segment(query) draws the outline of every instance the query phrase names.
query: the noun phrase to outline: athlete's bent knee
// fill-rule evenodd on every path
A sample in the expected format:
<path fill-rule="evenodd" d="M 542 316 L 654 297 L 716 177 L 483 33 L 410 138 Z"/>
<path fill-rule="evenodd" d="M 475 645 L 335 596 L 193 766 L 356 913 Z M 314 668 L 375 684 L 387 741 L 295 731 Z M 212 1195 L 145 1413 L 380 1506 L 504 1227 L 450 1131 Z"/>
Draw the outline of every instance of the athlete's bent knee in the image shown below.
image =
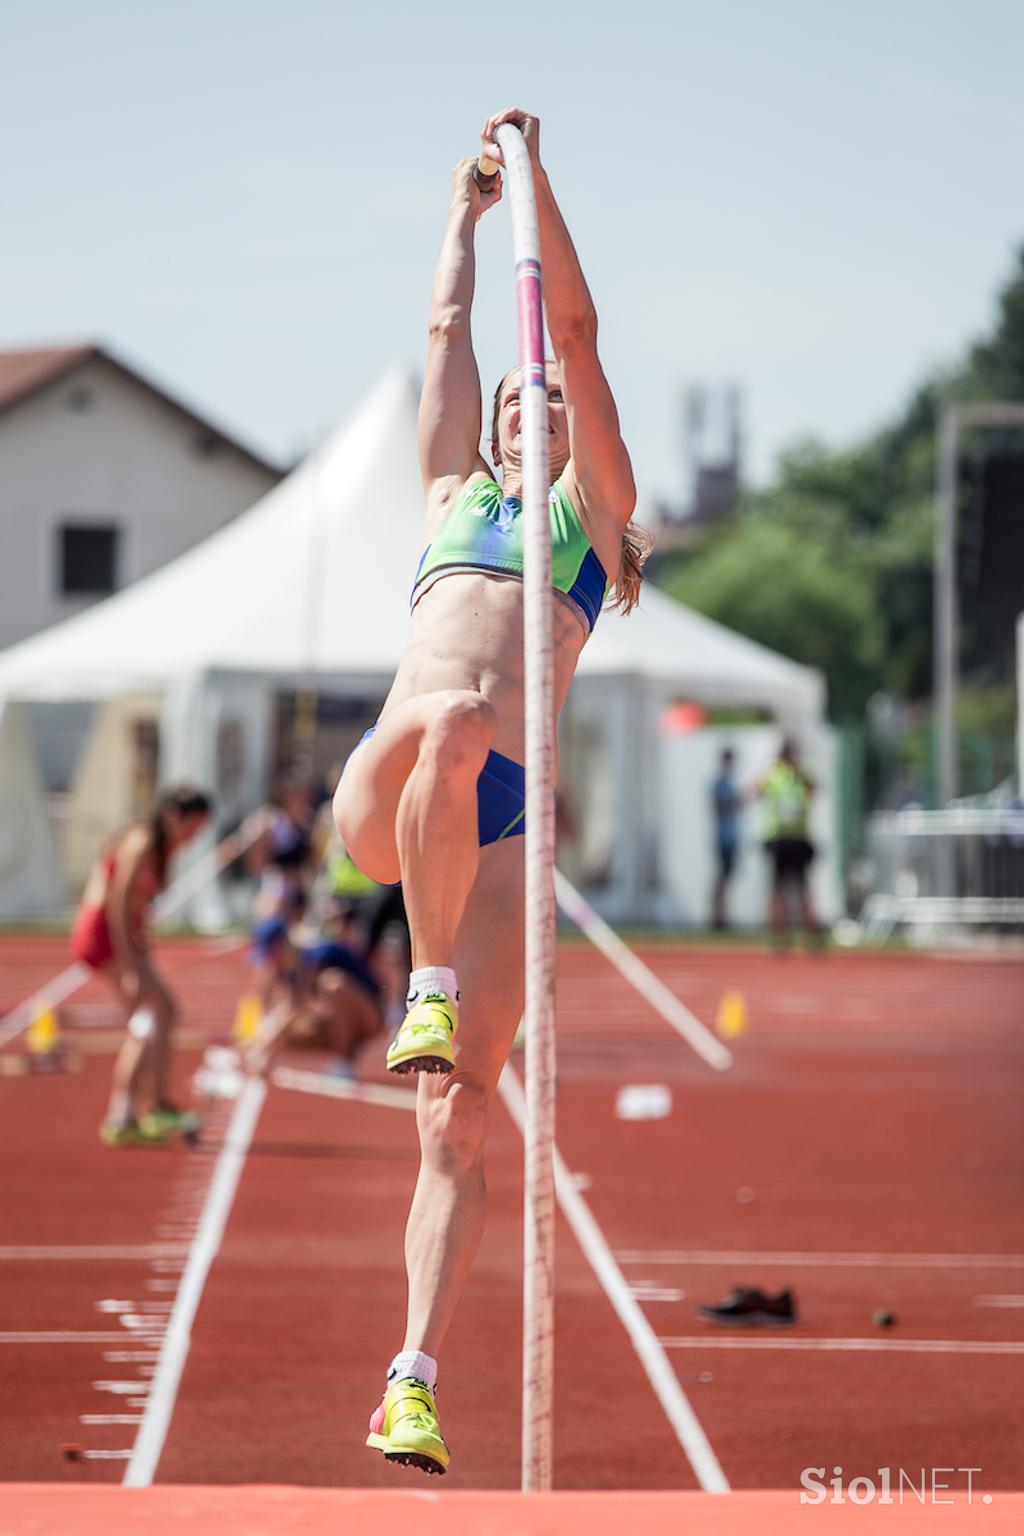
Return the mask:
<path fill-rule="evenodd" d="M 446 772 L 464 772 L 478 774 L 488 754 L 496 730 L 496 714 L 492 706 L 480 696 L 466 693 L 452 692 L 441 696 L 437 710 L 424 730 L 420 746 L 420 759 L 434 757 L 439 768 Z"/>
<path fill-rule="evenodd" d="M 479 1161 L 482 1154 L 486 1126 L 489 1097 L 484 1085 L 468 1077 L 460 1077 L 445 1086 L 445 1090 L 419 1107 L 418 1121 L 421 1149 L 424 1159 L 446 1169 L 464 1170 L 474 1167 Z"/>

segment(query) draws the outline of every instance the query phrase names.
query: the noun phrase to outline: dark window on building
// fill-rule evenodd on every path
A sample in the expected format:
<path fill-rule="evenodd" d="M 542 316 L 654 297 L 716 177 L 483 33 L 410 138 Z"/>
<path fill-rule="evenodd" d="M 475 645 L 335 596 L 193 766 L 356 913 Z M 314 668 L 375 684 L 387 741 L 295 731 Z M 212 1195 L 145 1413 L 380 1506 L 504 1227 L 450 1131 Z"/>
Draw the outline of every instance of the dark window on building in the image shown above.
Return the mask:
<path fill-rule="evenodd" d="M 58 588 L 61 595 L 106 595 L 116 591 L 118 530 L 116 526 L 88 525 L 64 525 L 59 530 L 58 569 Z"/>

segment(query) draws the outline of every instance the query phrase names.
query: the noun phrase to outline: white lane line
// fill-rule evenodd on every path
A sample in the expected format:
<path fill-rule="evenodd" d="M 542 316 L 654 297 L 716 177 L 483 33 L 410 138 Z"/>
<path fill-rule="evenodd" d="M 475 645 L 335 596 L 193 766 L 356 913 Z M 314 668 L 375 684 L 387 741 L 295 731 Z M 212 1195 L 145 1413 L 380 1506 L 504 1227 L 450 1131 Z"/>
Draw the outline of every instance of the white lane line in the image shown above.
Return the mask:
<path fill-rule="evenodd" d="M 0 1332 L 0 1344 L 19 1344 L 90 1343 L 124 1343 L 124 1332 L 85 1331 L 12 1331 Z"/>
<path fill-rule="evenodd" d="M 1024 1308 L 1024 1295 L 980 1295 L 974 1298 L 973 1305 L 982 1307 L 1013 1309 Z"/>
<path fill-rule="evenodd" d="M 187 1250 L 183 1243 L 139 1245 L 0 1245 L 0 1262 L 80 1261 L 89 1260 L 150 1260 L 173 1261 L 177 1255 L 184 1255 Z"/>
<path fill-rule="evenodd" d="M 271 1080 L 275 1086 L 295 1091 L 400 1109 L 415 1111 L 417 1096 L 416 1090 L 343 1079 L 320 1073 L 281 1067 L 272 1071 Z"/>
<path fill-rule="evenodd" d="M 133 1453 L 131 1449 L 123 1449 L 119 1450 L 86 1450 L 81 1453 L 84 1460 L 129 1460 Z"/>
<path fill-rule="evenodd" d="M 37 1014 L 57 1006 L 81 987 L 92 975 L 91 969 L 76 961 L 0 1018 L 0 1048 L 22 1033 Z"/>
<path fill-rule="evenodd" d="M 556 1147 L 554 1151 L 554 1171 L 557 1200 L 587 1259 L 630 1338 L 662 1408 L 695 1473 L 700 1486 L 708 1493 L 728 1493 L 730 1486 L 701 1425 L 649 1323 L 627 1284 L 595 1219 Z M 521 1135 L 525 1135 L 525 1098 L 520 1079 L 507 1063 L 498 1082 L 502 1098 Z"/>
<path fill-rule="evenodd" d="M 717 1070 L 726 1070 L 733 1065 L 733 1055 L 682 1002 L 676 995 L 624 942 L 557 868 L 554 872 L 557 898 L 562 909 L 620 973 L 709 1066 Z"/>
<path fill-rule="evenodd" d="M 1014 1342 L 987 1340 L 949 1340 L 837 1338 L 723 1337 L 691 1336 L 687 1337 L 663 1337 L 658 1341 L 665 1349 L 788 1350 L 815 1352 L 884 1352 L 1001 1355 L 1024 1354 L 1024 1342 Z"/>
<path fill-rule="evenodd" d="M 78 1421 L 84 1425 L 137 1425 L 142 1423 L 142 1414 L 97 1414 L 81 1414 Z"/>
<path fill-rule="evenodd" d="M 231 1207 L 266 1092 L 266 1084 L 262 1079 L 250 1078 L 236 1103 L 217 1160 L 207 1200 L 162 1344 L 159 1363 L 146 1406 L 145 1415 L 122 1483 L 127 1486 L 150 1486 L 163 1449 L 191 1339 L 191 1332 L 209 1270 L 220 1246 Z"/>
<path fill-rule="evenodd" d="M 89 967 L 76 961 L 60 972 L 27 998 L 0 1017 L 0 1049 L 21 1034 L 39 1013 L 58 1006 L 82 987 L 93 974 Z M 201 866 L 197 864 L 175 881 L 160 897 L 157 919 L 181 905 L 189 893 L 186 887 L 188 875 Z M 225 952 L 225 940 L 215 940 L 207 953 L 178 970 L 192 970 Z M 226 936 L 226 949 L 239 949 L 246 941 L 237 937 Z"/>
<path fill-rule="evenodd" d="M 838 1252 L 834 1253 L 685 1250 L 655 1251 L 623 1250 L 615 1254 L 621 1264 L 664 1265 L 671 1266 L 704 1265 L 714 1266 L 740 1264 L 795 1267 L 878 1268 L 971 1269 L 1024 1269 L 1024 1255 L 1008 1254 Z"/>

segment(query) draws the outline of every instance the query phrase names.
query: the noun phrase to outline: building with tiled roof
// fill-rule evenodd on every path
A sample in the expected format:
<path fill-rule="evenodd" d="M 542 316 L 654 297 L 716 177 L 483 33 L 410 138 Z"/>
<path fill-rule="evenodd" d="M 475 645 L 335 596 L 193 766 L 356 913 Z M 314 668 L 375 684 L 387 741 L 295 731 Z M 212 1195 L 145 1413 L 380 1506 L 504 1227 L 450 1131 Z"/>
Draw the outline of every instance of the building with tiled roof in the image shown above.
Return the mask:
<path fill-rule="evenodd" d="M 89 344 L 0 351 L 0 649 L 41 630 L 168 563 L 252 505 L 281 478 L 277 468 L 99 346 Z"/>

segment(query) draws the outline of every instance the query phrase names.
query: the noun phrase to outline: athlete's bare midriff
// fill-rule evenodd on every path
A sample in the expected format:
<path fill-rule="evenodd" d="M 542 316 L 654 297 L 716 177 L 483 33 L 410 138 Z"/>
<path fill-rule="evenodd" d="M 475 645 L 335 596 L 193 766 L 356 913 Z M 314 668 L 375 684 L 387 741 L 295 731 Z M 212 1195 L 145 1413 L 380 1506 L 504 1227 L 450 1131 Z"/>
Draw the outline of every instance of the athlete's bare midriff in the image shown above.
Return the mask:
<path fill-rule="evenodd" d="M 523 583 L 518 578 L 459 571 L 437 580 L 413 608 L 406 648 L 381 715 L 382 720 L 394 707 L 420 696 L 450 688 L 477 692 L 494 707 L 498 720 L 493 749 L 521 764 L 524 752 Z M 581 618 L 559 596 L 552 595 L 554 719 L 564 704 L 587 634 Z"/>

